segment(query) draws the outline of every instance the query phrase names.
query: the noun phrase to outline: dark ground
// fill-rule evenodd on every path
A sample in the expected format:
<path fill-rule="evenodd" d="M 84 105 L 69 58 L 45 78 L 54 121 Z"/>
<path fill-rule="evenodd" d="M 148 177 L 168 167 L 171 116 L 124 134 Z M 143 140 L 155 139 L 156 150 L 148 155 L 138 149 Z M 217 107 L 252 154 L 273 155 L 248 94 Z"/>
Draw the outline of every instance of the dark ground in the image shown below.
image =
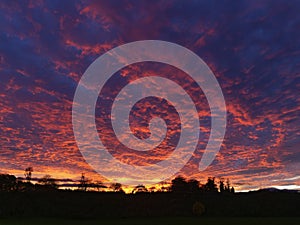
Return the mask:
<path fill-rule="evenodd" d="M 53 219 L 27 219 L 23 220 L 17 219 L 10 219 L 0 220 L 0 225 L 58 225 L 99 225 L 103 224 L 108 225 L 154 225 L 152 224 L 161 225 L 159 224 L 166 225 L 202 225 L 254 225 L 280 225 L 284 224 L 293 225 L 300 225 L 300 217 L 296 218 L 246 218 L 248 217 L 240 218 L 213 218 L 177 217 L 165 217 L 163 218 L 137 218 L 117 219 L 79 220 Z"/>
<path fill-rule="evenodd" d="M 204 220 L 219 217 L 278 217 L 273 220 L 276 221 L 281 217 L 300 217 L 300 211 L 298 206 L 300 206 L 300 193 L 278 192 L 275 193 L 271 192 L 235 193 L 237 194 L 228 193 L 224 194 L 218 193 L 177 194 L 171 193 L 140 193 L 134 194 L 112 193 L 65 191 L 55 190 L 57 191 L 9 192 L 0 192 L 0 219 L 31 218 L 46 218 L 83 220 L 84 219 L 104 219 L 119 218 L 126 223 L 126 219 L 143 217 L 145 221 L 154 217 L 174 218 L 181 217 L 193 217 L 198 216 Z M 200 202 L 205 208 L 203 212 L 197 213 L 192 209 L 196 202 Z"/>

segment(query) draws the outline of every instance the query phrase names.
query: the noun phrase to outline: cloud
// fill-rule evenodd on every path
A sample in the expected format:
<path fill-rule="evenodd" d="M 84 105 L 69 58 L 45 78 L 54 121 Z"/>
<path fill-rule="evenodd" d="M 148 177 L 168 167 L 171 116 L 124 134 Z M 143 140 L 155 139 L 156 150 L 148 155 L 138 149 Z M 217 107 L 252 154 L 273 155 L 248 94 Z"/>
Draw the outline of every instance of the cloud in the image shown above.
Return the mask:
<path fill-rule="evenodd" d="M 50 173 L 55 177 L 72 177 L 84 171 L 88 171 L 90 176 L 99 177 L 84 160 L 76 144 L 72 129 L 71 111 L 73 98 L 77 84 L 87 67 L 100 55 L 118 45 L 132 41 L 147 39 L 157 39 L 178 43 L 195 52 L 206 62 L 215 74 L 223 91 L 228 112 L 228 123 L 226 135 L 222 147 L 213 164 L 206 170 L 200 173 L 196 168 L 205 148 L 210 128 L 210 111 L 205 97 L 186 75 L 173 68 L 152 63 L 138 64 L 125 68 L 117 74 L 106 91 L 113 95 L 122 84 L 133 81 L 142 74 L 146 76 L 157 74 L 174 80 L 179 77 L 177 83 L 188 90 L 199 111 L 201 130 L 201 139 L 197 150 L 189 162 L 180 172 L 188 176 L 205 180 L 209 175 L 230 177 L 234 183 L 239 184 L 239 190 L 260 187 L 262 182 L 265 186 L 278 185 L 299 185 L 298 180 L 289 180 L 299 175 L 299 124 L 299 79 L 300 59 L 299 28 L 300 18 L 298 14 L 300 6 L 298 2 L 285 3 L 268 1 L 260 2 L 241 1 L 229 4 L 225 1 L 217 2 L 192 2 L 185 4 L 180 1 L 90 1 L 63 2 L 59 1 L 34 1 L 24 2 L 6 1 L 0 3 L 0 128 L 1 134 L 0 171 L 21 174 L 26 166 L 34 166 L 37 174 Z M 141 112 L 135 115 L 137 119 L 132 129 L 145 135 L 147 128 L 143 122 L 148 120 L 142 114 L 148 111 L 144 107 Z M 120 149 L 118 155 L 126 160 L 144 161 L 143 157 Z M 168 121 L 172 121 L 172 114 L 164 108 L 160 110 L 161 116 Z M 161 151 L 158 155 L 152 155 L 153 160 L 161 160 L 165 151 Z M 97 123 L 103 123 L 98 113 Z M 173 94 L 177 94 L 177 90 L 169 90 Z M 177 132 L 170 129 L 170 135 Z"/>

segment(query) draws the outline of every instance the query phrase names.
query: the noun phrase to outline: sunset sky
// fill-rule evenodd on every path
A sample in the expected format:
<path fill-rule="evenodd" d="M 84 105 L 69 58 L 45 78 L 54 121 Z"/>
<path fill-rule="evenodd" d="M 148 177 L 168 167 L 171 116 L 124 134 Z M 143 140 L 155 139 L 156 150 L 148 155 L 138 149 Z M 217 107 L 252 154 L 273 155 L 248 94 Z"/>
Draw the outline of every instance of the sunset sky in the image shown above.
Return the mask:
<path fill-rule="evenodd" d="M 94 180 L 106 180 L 85 161 L 78 148 L 74 137 L 72 125 L 72 103 L 78 82 L 91 63 L 101 55 L 113 48 L 126 43 L 142 40 L 161 40 L 176 43 L 192 51 L 204 60 L 216 76 L 224 95 L 227 111 L 227 129 L 221 149 L 212 164 L 204 171 L 198 171 L 198 167 L 209 132 L 210 124 L 210 111 L 203 93 L 199 90 L 190 93 L 198 102 L 201 131 L 199 147 L 184 168 L 178 173 L 190 178 L 199 179 L 203 184 L 208 176 L 230 178 L 237 190 L 247 190 L 267 187 L 292 188 L 300 189 L 300 13 L 300 1 L 182 1 L 54 1 L 8 1 L 0 1 L 0 173 L 8 173 L 23 177 L 25 167 L 32 166 L 34 169 L 33 176 L 38 177 L 48 174 L 56 178 L 78 179 L 82 172 Z M 103 92 L 112 97 L 124 86 L 137 78 L 157 74 L 164 77 L 177 79 L 182 86 L 193 82 L 183 72 L 171 66 L 148 62 L 136 64 L 123 69 L 114 75 Z M 110 151 L 120 161 L 138 165 L 150 164 L 167 158 L 177 141 L 172 139 L 170 144 L 163 143 L 162 148 L 148 152 L 137 153 L 120 147 Z M 138 117 L 131 130 L 137 133 L 144 128 L 141 121 L 158 112 L 143 113 L 144 107 L 162 103 L 157 99 L 149 99 L 135 104 L 136 111 L 129 116 Z M 178 116 L 168 101 L 163 103 L 157 114 L 168 122 L 168 135 L 177 135 Z M 103 97 L 97 100 L 96 123 L 99 135 L 106 134 L 102 140 L 114 148 L 115 140 L 111 139 L 109 127 L 100 115 L 104 113 L 101 109 Z M 139 133 L 140 137 L 147 136 L 147 131 Z M 103 105 L 110 105 L 109 101 Z"/>

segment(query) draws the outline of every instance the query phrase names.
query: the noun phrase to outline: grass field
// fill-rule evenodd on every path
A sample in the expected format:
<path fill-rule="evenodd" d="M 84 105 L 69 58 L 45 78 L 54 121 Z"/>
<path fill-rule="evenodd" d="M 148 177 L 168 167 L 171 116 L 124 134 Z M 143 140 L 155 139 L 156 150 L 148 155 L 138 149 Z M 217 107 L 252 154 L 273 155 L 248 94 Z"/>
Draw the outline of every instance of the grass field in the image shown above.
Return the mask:
<path fill-rule="evenodd" d="M 202 225 L 254 225 L 280 225 L 284 224 L 293 225 L 300 225 L 300 218 L 188 218 L 190 217 L 184 218 L 182 217 L 178 218 L 174 217 L 175 218 L 135 218 L 99 220 L 75 220 L 53 219 L 41 219 L 43 218 L 35 219 L 0 219 L 0 225 L 103 225 L 154 225 L 152 224 L 159 225 L 195 225 L 193 224 Z"/>

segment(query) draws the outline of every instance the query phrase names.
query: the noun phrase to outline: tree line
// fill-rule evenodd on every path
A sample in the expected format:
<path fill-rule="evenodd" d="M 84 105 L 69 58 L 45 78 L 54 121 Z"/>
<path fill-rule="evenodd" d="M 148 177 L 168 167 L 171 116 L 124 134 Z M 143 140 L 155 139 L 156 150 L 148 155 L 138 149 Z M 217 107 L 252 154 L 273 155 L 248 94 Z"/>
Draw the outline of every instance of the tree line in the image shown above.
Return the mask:
<path fill-rule="evenodd" d="M 83 172 L 79 181 L 75 181 L 68 179 L 63 179 L 63 181 L 69 181 L 69 184 L 58 184 L 59 179 L 53 179 L 50 175 L 46 175 L 41 178 L 32 178 L 33 171 L 33 167 L 27 167 L 24 172 L 24 178 L 17 178 L 13 175 L 7 174 L 0 174 L 0 191 L 22 191 L 45 190 L 55 190 L 62 188 L 71 190 L 86 191 L 101 191 L 120 192 L 124 193 L 124 186 L 120 183 L 113 183 L 109 185 L 106 185 L 100 181 L 93 181 L 87 178 Z M 156 186 L 148 187 L 142 184 L 133 187 L 131 193 L 154 192 L 162 192 L 185 193 L 205 193 L 203 192 L 216 193 L 218 192 L 223 193 L 234 193 L 234 187 L 230 183 L 230 179 L 219 178 L 217 182 L 216 177 L 208 177 L 208 178 L 205 184 L 201 184 L 198 180 L 194 179 L 187 179 L 181 176 L 178 176 L 172 180 L 171 183 L 163 182 Z M 71 181 L 74 184 L 70 184 Z"/>
<path fill-rule="evenodd" d="M 300 216 L 300 212 L 296 206 L 300 204 L 300 194 L 296 192 L 278 191 L 278 192 L 263 190 L 245 193 L 241 192 L 233 194 L 234 190 L 229 179 L 209 177 L 202 185 L 197 179 L 187 179 L 181 176 L 176 177 L 169 183 L 163 182 L 153 187 L 146 187 L 143 183 L 132 188 L 131 194 L 125 194 L 124 191 L 127 187 L 119 183 L 106 184 L 88 179 L 85 174 L 81 174 L 81 178 L 74 182 L 74 189 L 70 190 L 59 190 L 61 186 L 60 182 L 72 181 L 69 179 L 54 179 L 49 174 L 41 178 L 33 178 L 33 168 L 26 168 L 24 172 L 24 177 L 20 178 L 7 174 L 0 174 L 0 217 L 35 217 L 88 218 L 135 217 L 164 216 L 168 217 L 179 216 L 214 216 L 227 217 L 244 216 L 248 217 L 253 216 L 266 216 L 270 217 L 277 216 L 285 217 L 296 216 Z"/>

